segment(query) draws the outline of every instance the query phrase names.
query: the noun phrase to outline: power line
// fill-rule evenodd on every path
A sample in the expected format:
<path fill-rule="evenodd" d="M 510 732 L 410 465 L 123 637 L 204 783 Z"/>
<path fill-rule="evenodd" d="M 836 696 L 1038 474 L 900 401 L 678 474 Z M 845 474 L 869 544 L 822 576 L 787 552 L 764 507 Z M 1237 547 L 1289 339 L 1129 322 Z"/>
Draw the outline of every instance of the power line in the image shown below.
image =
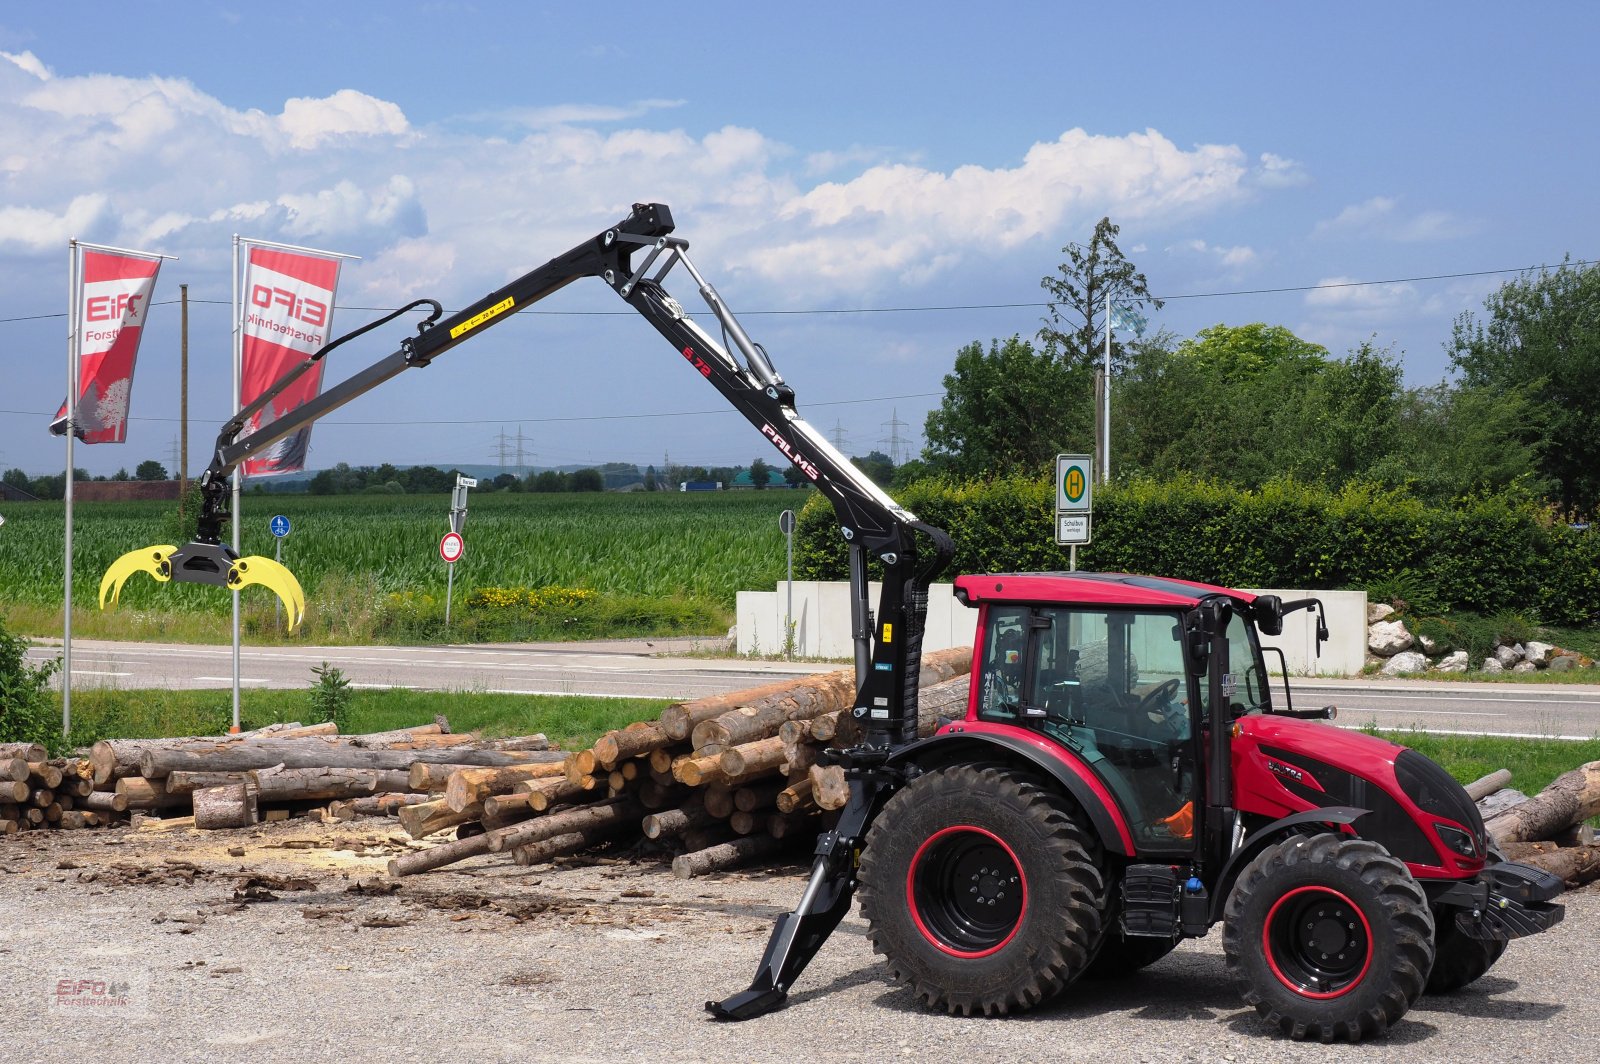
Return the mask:
<path fill-rule="evenodd" d="M 523 418 L 523 422 L 531 422 L 535 424 L 647 419 L 673 417 L 698 417 L 720 415 L 738 415 L 739 411 L 728 408 L 715 409 L 533 418 Z M 477 419 L 404 421 L 393 419 L 358 421 L 325 419 L 318 421 L 319 425 L 331 426 L 362 427 L 502 424 L 507 419 L 483 418 Z M 808 403 L 806 408 L 813 408 L 860 404 L 907 399 L 933 398 L 942 396 L 944 392 L 931 392 Z M 54 416 L 51 411 L 0 409 L 0 414 L 24 416 Z M 127 420 L 133 421 L 159 423 L 176 423 L 178 418 L 131 417 Z"/>
<path fill-rule="evenodd" d="M 1159 294 L 1150 297 L 1161 301 L 1217 298 L 1302 292 L 1481 277 L 1522 273 L 1550 268 L 1549 263 L 1530 266 L 1434 274 L 1374 280 L 1347 281 L 1267 288 Z M 870 307 L 768 309 L 742 310 L 738 314 L 746 317 L 958 312 L 962 311 L 1036 309 L 1048 307 L 1049 301 L 1032 302 Z M 636 312 L 629 310 L 568 310 L 531 308 L 517 312 L 523 315 L 590 317 L 602 316 L 630 317 Z M 65 312 L 0 318 L 0 324 L 68 317 Z M 351 312 L 389 313 L 396 308 L 337 304 L 336 309 Z M 1599 260 L 1569 260 L 1559 265 L 1578 267 L 1595 265 Z M 230 301 L 190 298 L 190 304 L 229 305 Z M 176 305 L 178 300 L 155 301 L 152 306 Z M 689 316 L 712 317 L 709 311 L 689 312 Z"/>

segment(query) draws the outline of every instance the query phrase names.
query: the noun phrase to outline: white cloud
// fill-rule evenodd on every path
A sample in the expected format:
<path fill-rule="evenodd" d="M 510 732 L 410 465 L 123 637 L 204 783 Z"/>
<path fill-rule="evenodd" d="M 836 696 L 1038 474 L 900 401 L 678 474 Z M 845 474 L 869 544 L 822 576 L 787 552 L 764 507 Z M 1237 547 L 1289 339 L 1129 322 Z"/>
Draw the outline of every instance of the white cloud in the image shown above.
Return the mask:
<path fill-rule="evenodd" d="M 505 109 L 468 116 L 472 119 L 506 123 L 531 129 L 543 129 L 555 126 L 597 123 L 615 123 L 643 116 L 651 112 L 682 107 L 686 100 L 653 98 L 636 101 L 627 105 L 584 103 L 568 103 L 534 107 Z"/>
<path fill-rule="evenodd" d="M 1310 175 L 1300 162 L 1268 152 L 1260 155 L 1256 179 L 1257 183 L 1266 188 L 1280 188 L 1307 184 L 1310 180 Z"/>
<path fill-rule="evenodd" d="M 0 206 L 0 248 L 14 247 L 30 252 L 62 251 L 70 239 L 83 238 L 99 234 L 109 222 L 107 198 L 99 193 L 75 196 L 59 214 L 48 209 L 28 207 Z"/>
<path fill-rule="evenodd" d="M 1195 238 L 1170 246 L 1167 250 L 1172 253 L 1191 253 L 1200 255 L 1213 261 L 1218 265 L 1233 270 L 1241 270 L 1256 263 L 1260 256 L 1254 248 L 1242 245 L 1230 246 L 1212 245 L 1202 239 Z"/>
<path fill-rule="evenodd" d="M 1318 222 L 1313 230 L 1313 237 L 1356 237 L 1388 240 L 1398 242 L 1428 242 L 1469 236 L 1480 230 L 1478 223 L 1452 215 L 1445 211 L 1431 210 L 1408 215 L 1401 211 L 1399 200 L 1393 197 L 1375 196 L 1363 202 L 1346 207 L 1336 217 Z"/>
<path fill-rule="evenodd" d="M 30 51 L 24 51 L 20 53 L 8 53 L 0 50 L 0 58 L 9 61 L 21 70 L 42 81 L 49 80 L 53 77 L 53 73 Z"/>
<path fill-rule="evenodd" d="M 52 76 L 38 59 L 6 54 L 0 72 L 0 180 L 5 182 L 0 248 L 31 255 L 77 236 L 182 255 L 187 267 L 226 261 L 230 234 L 309 244 L 364 256 L 347 273 L 349 284 L 409 293 L 438 282 L 447 302 L 473 297 L 589 236 L 642 199 L 670 203 L 699 260 L 763 300 L 802 304 L 849 294 L 863 297 L 996 260 L 1035 240 L 1049 253 L 1105 215 L 1157 234 L 1169 222 L 1198 218 L 1263 194 L 1260 174 L 1293 169 L 1281 160 L 1256 165 L 1234 144 L 1179 146 L 1154 129 L 1111 137 L 1075 129 L 1025 148 L 1015 165 L 929 167 L 911 153 L 843 146 L 802 155 L 758 129 L 730 126 L 703 132 L 628 124 L 626 119 L 680 105 L 677 100 L 642 100 L 612 108 L 568 105 L 523 112 L 524 131 L 487 137 L 460 122 L 414 127 L 399 104 L 347 87 L 322 98 L 286 99 L 280 111 L 234 108 L 186 80 L 162 77 Z M 1208 247 L 1206 252 L 1224 267 L 1247 268 L 1256 254 L 1249 247 Z M 818 183 L 819 168 L 836 178 Z"/>
<path fill-rule="evenodd" d="M 277 123 L 294 148 L 311 149 L 331 139 L 348 136 L 400 135 L 409 131 L 409 125 L 401 109 L 395 104 L 349 89 L 343 89 L 326 98 L 292 98 L 286 101 Z"/>

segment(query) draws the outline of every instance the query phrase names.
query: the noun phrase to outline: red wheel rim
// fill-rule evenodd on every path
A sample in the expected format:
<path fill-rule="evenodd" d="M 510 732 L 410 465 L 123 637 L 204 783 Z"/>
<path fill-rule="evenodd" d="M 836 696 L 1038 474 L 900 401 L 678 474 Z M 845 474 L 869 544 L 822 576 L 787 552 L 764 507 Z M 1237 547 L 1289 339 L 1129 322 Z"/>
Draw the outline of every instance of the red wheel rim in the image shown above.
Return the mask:
<path fill-rule="evenodd" d="M 1271 906 L 1263 926 L 1262 949 L 1272 973 L 1285 987 L 1300 996 L 1318 1001 L 1341 997 L 1359 985 L 1372 964 L 1373 938 L 1370 924 L 1361 908 L 1344 893 L 1324 886 L 1302 886 L 1286 893 Z"/>
<path fill-rule="evenodd" d="M 926 939 L 943 953 L 965 959 L 977 959 L 995 954 L 1015 939 L 1027 908 L 1027 885 L 1020 861 L 1009 845 L 993 832 L 971 825 L 955 825 L 941 830 L 924 841 L 911 860 L 906 879 L 906 901 L 914 923 Z"/>

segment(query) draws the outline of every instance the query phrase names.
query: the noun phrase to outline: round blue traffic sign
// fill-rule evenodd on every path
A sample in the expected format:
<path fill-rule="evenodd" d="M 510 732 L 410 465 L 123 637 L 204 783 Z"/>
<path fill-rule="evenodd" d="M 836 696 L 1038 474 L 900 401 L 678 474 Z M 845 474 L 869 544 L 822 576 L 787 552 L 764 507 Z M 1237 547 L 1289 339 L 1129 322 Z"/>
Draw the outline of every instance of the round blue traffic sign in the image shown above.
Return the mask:
<path fill-rule="evenodd" d="M 281 538 L 287 537 L 290 533 L 291 529 L 291 524 L 288 518 L 283 515 L 276 515 L 271 519 L 270 526 L 271 533 L 276 537 Z"/>

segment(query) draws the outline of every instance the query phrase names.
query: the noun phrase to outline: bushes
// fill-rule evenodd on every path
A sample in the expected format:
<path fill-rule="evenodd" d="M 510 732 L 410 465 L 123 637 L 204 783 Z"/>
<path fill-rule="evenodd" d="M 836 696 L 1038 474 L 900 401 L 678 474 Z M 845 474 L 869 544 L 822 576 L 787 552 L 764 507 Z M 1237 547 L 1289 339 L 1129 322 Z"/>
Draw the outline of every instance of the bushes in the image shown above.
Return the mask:
<path fill-rule="evenodd" d="M 1475 499 L 1455 509 L 1432 509 L 1407 496 L 1366 485 L 1351 485 L 1337 491 L 1280 479 L 1251 492 L 1202 481 L 1140 481 L 1095 488 L 1093 543 L 1078 550 L 1079 568 L 1172 576 L 1235 587 L 1365 588 L 1376 597 L 1414 599 L 1413 612 L 1468 611 L 1494 617 L 1512 610 L 1550 624 L 1580 626 L 1600 622 L 1600 533 L 1575 531 L 1549 511 L 1531 503 L 1497 497 Z M 1048 481 L 1002 478 L 982 483 L 918 482 L 899 494 L 901 502 L 923 520 L 946 529 L 955 539 L 956 557 L 947 573 L 1066 570 L 1069 552 L 1053 543 L 1054 496 Z M 819 496 L 808 502 L 801 515 L 796 570 L 809 579 L 846 579 L 848 572 L 846 550 L 830 506 Z"/>
<path fill-rule="evenodd" d="M 49 679 L 61 668 L 59 659 L 33 666 L 25 659 L 28 641 L 12 635 L 0 624 L 0 743 L 37 743 L 45 746 L 54 754 L 62 752 L 65 745 L 56 711 L 49 690 Z"/>

